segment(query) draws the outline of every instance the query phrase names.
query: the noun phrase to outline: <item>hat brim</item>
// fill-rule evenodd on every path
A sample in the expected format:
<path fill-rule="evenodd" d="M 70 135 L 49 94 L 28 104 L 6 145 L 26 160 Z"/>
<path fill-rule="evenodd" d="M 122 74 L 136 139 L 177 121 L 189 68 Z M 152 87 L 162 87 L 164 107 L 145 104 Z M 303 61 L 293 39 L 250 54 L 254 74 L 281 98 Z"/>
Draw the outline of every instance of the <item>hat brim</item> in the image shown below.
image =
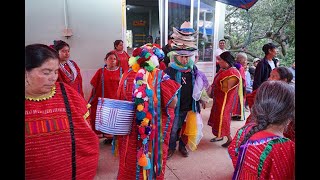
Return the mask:
<path fill-rule="evenodd" d="M 196 36 L 198 32 L 199 31 L 189 32 L 183 31 L 178 29 L 174 27 L 173 28 L 173 32 L 176 33 L 177 33 L 184 36 Z"/>
<path fill-rule="evenodd" d="M 173 52 L 175 52 L 175 55 L 184 56 L 193 56 L 195 54 L 194 51 L 181 50 L 177 50 Z"/>

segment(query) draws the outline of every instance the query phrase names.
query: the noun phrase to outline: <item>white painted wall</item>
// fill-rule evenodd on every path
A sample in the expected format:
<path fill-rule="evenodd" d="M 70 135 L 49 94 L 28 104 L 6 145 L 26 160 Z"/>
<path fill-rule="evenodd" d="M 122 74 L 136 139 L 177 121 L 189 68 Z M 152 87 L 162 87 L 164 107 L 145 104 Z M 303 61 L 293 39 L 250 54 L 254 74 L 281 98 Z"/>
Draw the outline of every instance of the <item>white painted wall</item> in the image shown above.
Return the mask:
<path fill-rule="evenodd" d="M 63 36 L 63 31 L 65 27 L 64 4 L 64 0 L 25 0 L 25 43 L 26 45 L 34 43 L 43 43 L 48 45 L 53 44 L 53 40 L 63 40 L 69 44 L 71 49 L 70 51 L 71 59 L 75 60 L 81 69 L 81 73 L 83 77 L 83 83 L 86 99 L 91 89 L 89 82 L 97 69 L 103 65 L 103 60 L 105 55 L 108 51 L 113 50 L 113 42 L 117 39 L 122 39 L 122 14 L 121 10 L 122 0 L 66 0 L 67 4 L 67 13 L 68 27 L 72 29 L 74 35 L 68 39 Z"/>

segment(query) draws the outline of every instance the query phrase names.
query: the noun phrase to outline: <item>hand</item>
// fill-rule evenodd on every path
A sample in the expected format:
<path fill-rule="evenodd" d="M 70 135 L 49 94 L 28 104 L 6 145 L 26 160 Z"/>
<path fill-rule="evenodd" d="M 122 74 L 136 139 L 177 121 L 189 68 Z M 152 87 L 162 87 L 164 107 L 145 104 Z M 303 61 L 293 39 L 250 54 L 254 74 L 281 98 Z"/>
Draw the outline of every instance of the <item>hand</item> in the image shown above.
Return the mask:
<path fill-rule="evenodd" d="M 212 93 L 212 85 L 210 85 L 206 91 L 207 95 L 211 98 L 213 98 Z"/>
<path fill-rule="evenodd" d="M 200 100 L 200 102 L 202 106 L 203 109 L 207 108 L 206 107 L 206 102 Z"/>

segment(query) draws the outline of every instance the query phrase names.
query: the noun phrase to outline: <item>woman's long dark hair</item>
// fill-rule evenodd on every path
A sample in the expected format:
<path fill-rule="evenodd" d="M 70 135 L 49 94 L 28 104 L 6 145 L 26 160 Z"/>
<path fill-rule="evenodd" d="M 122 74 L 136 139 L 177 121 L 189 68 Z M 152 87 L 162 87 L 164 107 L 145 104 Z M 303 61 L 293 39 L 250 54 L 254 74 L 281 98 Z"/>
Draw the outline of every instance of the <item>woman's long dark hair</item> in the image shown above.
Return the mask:
<path fill-rule="evenodd" d="M 54 40 L 53 48 L 58 52 L 60 51 L 58 50 L 60 50 L 66 46 L 68 46 L 70 48 L 69 44 L 61 40 Z"/>
<path fill-rule="evenodd" d="M 30 71 L 35 68 L 39 67 L 50 58 L 59 60 L 59 57 L 58 52 L 48 46 L 43 44 L 30 44 L 25 47 L 25 69 L 26 71 Z"/>
<path fill-rule="evenodd" d="M 257 132 L 264 130 L 271 124 L 281 125 L 288 124 L 289 121 L 295 119 L 295 93 L 294 88 L 287 83 L 282 81 L 266 81 L 258 88 L 257 92 L 254 105 L 252 107 L 252 112 L 253 117 L 256 121 L 257 125 L 252 128 L 246 135 L 244 139 L 241 144 L 244 144 L 251 136 Z"/>

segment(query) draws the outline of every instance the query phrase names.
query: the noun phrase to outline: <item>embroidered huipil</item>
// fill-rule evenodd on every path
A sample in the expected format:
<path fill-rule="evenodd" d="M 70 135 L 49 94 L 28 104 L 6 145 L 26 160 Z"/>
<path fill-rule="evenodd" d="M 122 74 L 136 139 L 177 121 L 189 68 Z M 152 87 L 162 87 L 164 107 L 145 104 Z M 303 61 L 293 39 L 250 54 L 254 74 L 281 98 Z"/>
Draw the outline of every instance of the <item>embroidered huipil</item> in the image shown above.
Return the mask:
<path fill-rule="evenodd" d="M 59 64 L 58 78 L 57 82 L 64 82 L 73 88 L 83 97 L 84 97 L 84 95 L 82 85 L 82 77 L 80 71 L 80 69 L 76 63 L 72 60 L 68 60 L 65 64 Z"/>
<path fill-rule="evenodd" d="M 71 179 L 73 178 L 87 180 L 95 178 L 98 163 L 99 149 L 97 137 L 90 127 L 89 119 L 88 118 L 89 114 L 85 100 L 72 88 L 66 84 L 65 87 L 69 103 L 71 109 L 72 123 L 68 119 L 66 108 L 59 83 L 55 83 L 56 92 L 53 91 L 49 97 L 39 99 L 35 99 L 26 97 L 25 104 L 25 179 Z M 73 128 L 73 133 L 71 133 L 71 128 Z"/>

